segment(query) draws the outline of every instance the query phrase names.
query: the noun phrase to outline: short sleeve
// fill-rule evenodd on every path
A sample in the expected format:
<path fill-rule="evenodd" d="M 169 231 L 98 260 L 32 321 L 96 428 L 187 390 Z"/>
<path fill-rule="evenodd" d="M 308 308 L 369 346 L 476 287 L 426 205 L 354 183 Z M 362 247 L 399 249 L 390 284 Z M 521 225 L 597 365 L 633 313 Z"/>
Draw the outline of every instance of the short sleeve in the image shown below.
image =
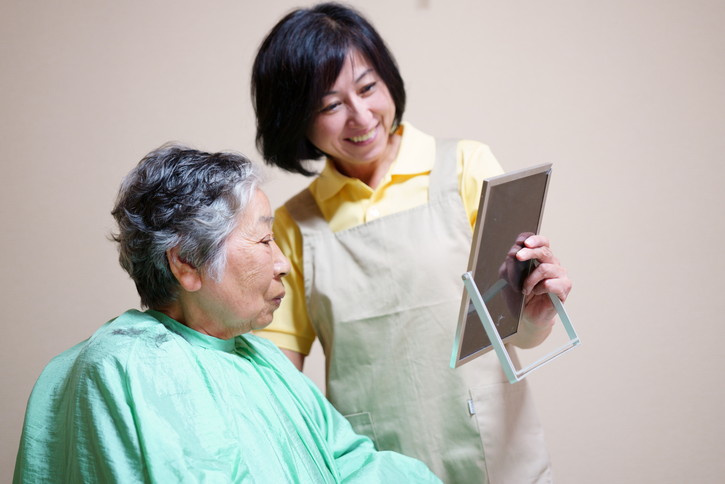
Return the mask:
<path fill-rule="evenodd" d="M 457 148 L 459 184 L 461 197 L 472 228 L 475 226 L 483 180 L 486 178 L 502 174 L 504 171 L 492 153 L 488 146 L 479 142 L 467 140 L 460 140 Z"/>

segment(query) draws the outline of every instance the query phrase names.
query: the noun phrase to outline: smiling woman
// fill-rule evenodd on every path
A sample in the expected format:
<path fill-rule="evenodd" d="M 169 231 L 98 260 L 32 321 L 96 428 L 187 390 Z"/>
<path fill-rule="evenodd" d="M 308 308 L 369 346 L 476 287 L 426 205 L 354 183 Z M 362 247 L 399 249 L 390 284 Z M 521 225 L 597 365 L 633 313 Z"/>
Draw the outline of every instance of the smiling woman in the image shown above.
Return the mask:
<path fill-rule="evenodd" d="M 54 358 L 42 373 L 29 400 L 13 482 L 320 482 L 440 482 L 421 462 L 392 452 L 377 452 L 369 438 L 355 434 L 349 424 L 273 344 L 248 332 L 268 325 L 285 294 L 281 279 L 291 268 L 272 237 L 272 213 L 266 196 L 258 187 L 254 166 L 244 156 L 228 153 L 207 153 L 171 144 L 148 154 L 123 181 L 113 214 L 120 228 L 114 238 L 119 244 L 120 263 L 133 279 L 147 311 L 130 310 L 105 324 L 88 339 Z"/>
<path fill-rule="evenodd" d="M 308 133 L 309 141 L 333 160 L 338 170 L 347 176 L 359 179 L 372 187 L 376 187 L 397 155 L 401 136 L 388 136 L 394 131 L 395 115 L 395 105 L 387 87 L 365 57 L 356 50 L 351 50 L 345 61 L 338 77 L 330 91 L 323 96 L 321 103 L 322 107 L 311 124 Z"/>
<path fill-rule="evenodd" d="M 403 81 L 391 53 L 373 26 L 354 9 L 334 2 L 292 11 L 277 23 L 259 47 L 252 74 L 252 92 L 257 118 L 257 143 L 267 162 L 289 171 L 312 176 L 308 161 L 325 157 L 324 167 L 317 178 L 275 212 L 274 234 L 291 262 L 286 297 L 271 324 L 258 333 L 277 343 L 300 369 L 315 337 L 319 339 L 327 359 L 327 397 L 358 431 L 374 439 L 379 449 L 396 451 L 424 460 L 445 482 L 551 482 L 551 472 L 545 444 L 526 383 L 509 386 L 493 352 L 453 372 L 448 366 L 463 286 L 460 275 L 465 272 L 483 179 L 503 172 L 487 146 L 472 140 L 439 140 L 402 121 L 406 97 Z M 551 291 L 564 301 L 572 285 L 543 237 L 529 237 L 515 256 L 520 260 L 538 259 L 540 267 L 527 278 L 526 288 L 532 287 L 524 313 L 526 323 L 513 343 L 522 347 L 533 346 L 544 340 L 551 330 L 553 309 L 545 293 Z"/>

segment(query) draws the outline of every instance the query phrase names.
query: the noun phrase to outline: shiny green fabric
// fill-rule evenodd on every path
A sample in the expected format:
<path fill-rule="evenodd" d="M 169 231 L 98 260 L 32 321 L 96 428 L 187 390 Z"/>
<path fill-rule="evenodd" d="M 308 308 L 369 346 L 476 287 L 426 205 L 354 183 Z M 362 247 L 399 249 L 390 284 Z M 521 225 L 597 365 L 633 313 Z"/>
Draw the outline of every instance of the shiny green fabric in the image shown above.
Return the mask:
<path fill-rule="evenodd" d="M 13 482 L 41 483 L 156 482 L 252 483 L 439 482 L 421 462 L 392 452 L 377 452 L 369 439 L 354 433 L 346 419 L 336 412 L 310 380 L 296 370 L 271 343 L 251 335 L 222 340 L 198 333 L 156 311 L 129 311 L 102 326 L 92 337 L 53 359 L 41 375 L 30 398 Z"/>

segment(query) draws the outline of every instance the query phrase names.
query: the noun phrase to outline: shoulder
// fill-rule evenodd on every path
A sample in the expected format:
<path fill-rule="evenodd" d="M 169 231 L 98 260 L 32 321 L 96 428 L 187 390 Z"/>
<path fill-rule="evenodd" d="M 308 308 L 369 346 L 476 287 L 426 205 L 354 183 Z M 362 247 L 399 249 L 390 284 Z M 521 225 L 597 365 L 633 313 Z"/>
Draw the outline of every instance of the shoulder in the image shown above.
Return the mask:
<path fill-rule="evenodd" d="M 69 357 L 75 356 L 73 363 L 77 370 L 86 373 L 127 373 L 130 367 L 147 365 L 165 355 L 169 356 L 177 350 L 179 341 L 184 339 L 171 331 L 151 315 L 135 310 L 129 310 L 118 317 L 106 323 L 100 328 L 85 342 L 69 350 Z M 142 357 L 136 357 L 142 353 Z"/>
<path fill-rule="evenodd" d="M 459 169 L 459 173 L 464 179 L 468 178 L 472 178 L 480 182 L 482 179 L 498 175 L 503 173 L 503 169 L 487 144 L 477 141 L 466 139 L 460 139 L 457 144 L 457 156 Z"/>
<path fill-rule="evenodd" d="M 401 135 L 400 147 L 398 153 L 398 163 L 402 160 L 412 159 L 415 160 L 420 160 L 420 158 L 429 158 L 435 155 L 437 138 L 420 130 L 408 122 L 403 122 L 398 131 Z"/>
<path fill-rule="evenodd" d="M 401 135 L 401 143 L 422 144 L 429 145 L 435 142 L 435 137 L 419 129 L 409 122 L 405 120 L 398 129 L 398 131 Z"/>
<path fill-rule="evenodd" d="M 459 139 L 457 145 L 457 154 L 462 160 L 470 162 L 474 160 L 498 164 L 489 145 L 479 141 L 467 139 Z"/>
<path fill-rule="evenodd" d="M 297 211 L 304 210 L 315 204 L 314 199 L 311 194 L 311 190 L 318 180 L 316 179 L 310 186 L 303 189 L 289 199 L 275 211 L 275 217 L 284 220 L 291 219 L 291 215 Z"/>
<path fill-rule="evenodd" d="M 311 223 L 317 225 L 326 223 L 322 215 L 321 207 L 325 206 L 330 197 L 329 193 L 334 193 L 339 190 L 326 182 L 326 186 L 322 188 L 322 192 L 319 191 L 320 185 L 316 184 L 320 179 L 318 178 L 307 188 L 297 194 L 276 210 L 275 215 L 274 230 L 276 236 L 283 232 L 296 231 L 300 225 L 307 225 Z M 293 233 L 292 236 L 297 235 Z"/>
<path fill-rule="evenodd" d="M 277 210 L 282 209 L 287 206 L 296 204 L 307 199 L 309 197 L 311 188 L 312 187 L 317 184 L 318 180 L 316 177 L 311 184 L 301 190 L 291 197 L 281 206 Z"/>
<path fill-rule="evenodd" d="M 137 310 L 130 310 L 100 327 L 89 340 L 88 349 L 94 351 L 114 348 L 122 350 L 141 344 L 145 345 L 150 343 L 158 345 L 175 334 L 151 315 Z"/>
<path fill-rule="evenodd" d="M 472 176 L 479 177 L 493 176 L 501 173 L 502 169 L 488 145 L 479 141 L 463 138 L 455 138 L 435 137 L 425 133 L 406 121 L 402 126 L 402 137 L 399 157 L 412 160 L 417 165 L 432 166 L 433 161 L 438 145 L 445 142 L 451 147 L 455 146 L 459 175 L 473 171 Z"/>
<path fill-rule="evenodd" d="M 124 395 L 130 374 L 142 372 L 147 375 L 152 374 L 158 369 L 158 357 L 160 353 L 169 354 L 179 350 L 169 351 L 173 345 L 165 344 L 181 337 L 171 333 L 153 317 L 139 311 L 131 310 L 101 326 L 91 337 L 53 358 L 43 370 L 34 387 L 28 409 L 53 409 L 61 403 L 60 397 L 65 401 L 87 400 L 88 395 L 96 395 L 99 391 L 105 395 Z"/>

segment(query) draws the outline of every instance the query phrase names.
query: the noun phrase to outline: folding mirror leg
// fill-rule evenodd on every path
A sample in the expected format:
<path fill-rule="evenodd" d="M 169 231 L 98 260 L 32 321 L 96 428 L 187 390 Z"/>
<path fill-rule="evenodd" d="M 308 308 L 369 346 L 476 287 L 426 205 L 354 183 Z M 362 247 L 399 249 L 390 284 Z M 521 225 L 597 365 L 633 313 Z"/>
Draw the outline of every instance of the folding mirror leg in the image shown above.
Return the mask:
<path fill-rule="evenodd" d="M 482 297 L 470 271 L 461 276 L 469 296 L 478 314 L 480 320 L 496 354 L 510 383 L 514 383 L 523 379 L 530 373 L 557 358 L 580 344 L 580 340 L 562 303 L 556 295 L 548 294 L 554 306 L 569 339 L 565 344 L 526 367 L 521 369 L 516 369 L 495 326 L 485 305 L 486 298 Z"/>

